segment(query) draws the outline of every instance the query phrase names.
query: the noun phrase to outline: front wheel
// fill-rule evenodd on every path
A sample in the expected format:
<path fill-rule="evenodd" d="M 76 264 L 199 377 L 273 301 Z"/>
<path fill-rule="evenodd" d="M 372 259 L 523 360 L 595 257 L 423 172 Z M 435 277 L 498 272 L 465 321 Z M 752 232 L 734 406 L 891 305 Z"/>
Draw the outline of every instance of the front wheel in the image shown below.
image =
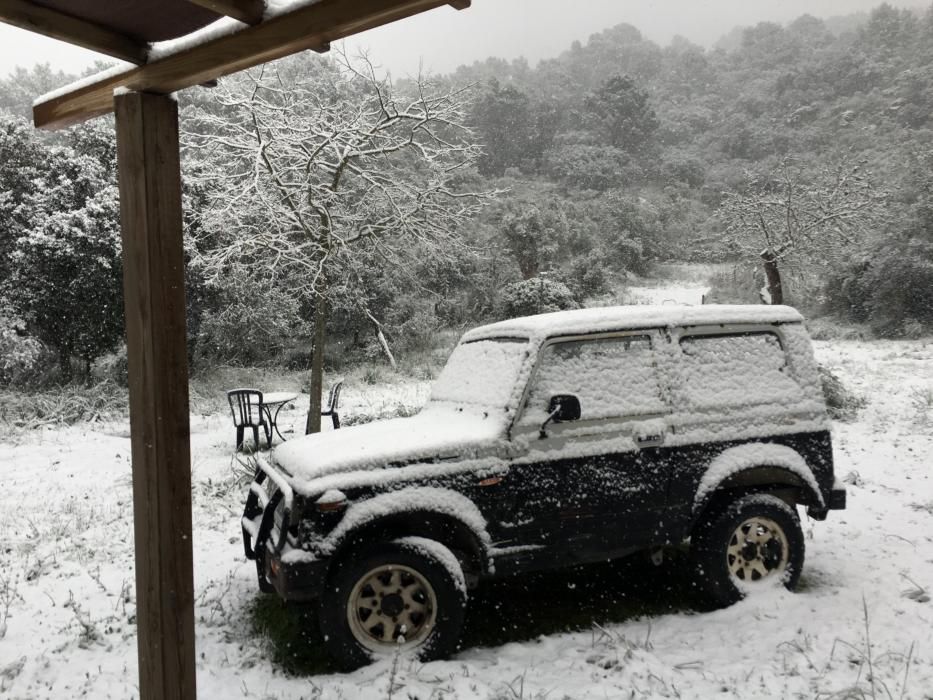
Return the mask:
<path fill-rule="evenodd" d="M 790 590 L 795 588 L 803 566 L 805 550 L 803 533 L 795 510 L 781 499 L 769 494 L 750 494 L 737 499 L 723 509 L 714 510 L 697 524 L 692 537 L 691 556 L 694 561 L 700 584 L 715 602 L 723 606 L 731 605 L 763 585 L 779 580 Z"/>
<path fill-rule="evenodd" d="M 463 572 L 455 556 L 443 544 L 423 538 L 409 537 L 372 546 L 357 556 L 346 557 L 336 566 L 321 600 L 319 615 L 321 630 L 330 653 L 344 667 L 350 669 L 404 651 L 411 651 L 424 661 L 447 656 L 457 648 L 467 599 Z"/>

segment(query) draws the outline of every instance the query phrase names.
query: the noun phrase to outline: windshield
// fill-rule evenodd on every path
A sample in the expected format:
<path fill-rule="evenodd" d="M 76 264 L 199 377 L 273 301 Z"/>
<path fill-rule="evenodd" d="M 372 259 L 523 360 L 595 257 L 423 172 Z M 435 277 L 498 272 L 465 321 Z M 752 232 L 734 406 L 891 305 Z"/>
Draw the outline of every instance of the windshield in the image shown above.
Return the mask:
<path fill-rule="evenodd" d="M 521 339 L 493 339 L 462 343 L 456 347 L 433 387 L 431 400 L 488 406 L 508 407 L 519 371 L 527 355 L 528 341 Z"/>

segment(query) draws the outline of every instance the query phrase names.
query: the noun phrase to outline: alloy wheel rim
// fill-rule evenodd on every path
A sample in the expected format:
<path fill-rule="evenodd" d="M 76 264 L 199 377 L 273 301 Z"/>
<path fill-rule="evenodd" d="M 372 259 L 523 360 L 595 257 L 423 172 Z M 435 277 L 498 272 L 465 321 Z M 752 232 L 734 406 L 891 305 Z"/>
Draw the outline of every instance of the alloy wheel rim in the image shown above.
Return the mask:
<path fill-rule="evenodd" d="M 357 642 L 372 652 L 385 653 L 418 646 L 428 637 L 435 625 L 437 613 L 437 601 L 434 589 L 423 575 L 409 567 L 397 564 L 385 564 L 374 568 L 359 578 L 351 591 L 347 606 L 347 617 L 350 629 Z"/>
<path fill-rule="evenodd" d="M 786 535 L 781 527 L 772 519 L 759 516 L 755 516 L 744 521 L 737 527 L 730 538 L 726 553 L 727 566 L 731 577 L 743 583 L 753 583 L 782 574 L 786 571 L 789 559 L 789 546 Z"/>

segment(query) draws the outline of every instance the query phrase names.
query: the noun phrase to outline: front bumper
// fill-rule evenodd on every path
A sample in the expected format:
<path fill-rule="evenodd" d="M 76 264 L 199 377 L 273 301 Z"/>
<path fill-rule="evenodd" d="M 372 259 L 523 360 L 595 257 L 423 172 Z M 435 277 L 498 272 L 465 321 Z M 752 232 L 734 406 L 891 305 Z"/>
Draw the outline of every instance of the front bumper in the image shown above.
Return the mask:
<path fill-rule="evenodd" d="M 322 595 L 328 571 L 329 560 L 312 558 L 309 554 L 297 549 L 297 554 L 304 555 L 299 559 L 294 559 L 295 550 L 286 550 L 285 554 L 279 555 L 268 552 L 262 557 L 261 571 L 259 575 L 260 587 L 268 586 L 270 592 L 275 592 L 283 599 L 289 601 L 306 601 L 318 599 Z"/>
<path fill-rule="evenodd" d="M 320 558 L 301 549 L 289 531 L 293 514 L 294 494 L 285 476 L 263 457 L 258 456 L 258 467 L 249 491 L 241 520 L 245 557 L 255 561 L 259 586 L 264 593 L 276 593 L 285 600 L 303 601 L 318 598 L 322 593 L 329 569 L 330 558 Z"/>

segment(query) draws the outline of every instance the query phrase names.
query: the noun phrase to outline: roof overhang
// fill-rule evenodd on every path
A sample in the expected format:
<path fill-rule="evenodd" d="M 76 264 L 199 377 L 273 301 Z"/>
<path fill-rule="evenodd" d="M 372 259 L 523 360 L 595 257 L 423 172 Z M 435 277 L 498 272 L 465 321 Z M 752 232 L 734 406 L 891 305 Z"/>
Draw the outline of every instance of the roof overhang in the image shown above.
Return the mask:
<path fill-rule="evenodd" d="M 148 43 L 96 22 L 86 11 L 83 16 L 64 14 L 57 6 L 110 6 L 108 2 L 89 1 L 66 3 L 50 0 L 0 0 L 0 20 L 21 27 L 138 64 L 120 72 L 108 72 L 81 82 L 71 89 L 42 98 L 34 105 L 33 116 L 36 127 L 53 129 L 71 125 L 112 111 L 114 90 L 123 89 L 160 94 L 168 94 L 307 49 L 326 51 L 331 42 L 444 5 L 462 9 L 470 6 L 470 0 L 323 0 L 294 3 L 295 7 L 275 16 L 264 16 L 265 5 L 257 0 L 171 0 L 176 4 L 196 6 L 196 12 L 176 16 L 175 30 L 204 26 L 205 19 L 222 15 L 254 23 L 241 25 L 226 19 L 229 24 L 215 32 L 210 25 L 200 31 L 182 35 L 175 49 L 153 59 Z M 117 5 L 161 6 L 161 0 L 135 0 Z"/>

